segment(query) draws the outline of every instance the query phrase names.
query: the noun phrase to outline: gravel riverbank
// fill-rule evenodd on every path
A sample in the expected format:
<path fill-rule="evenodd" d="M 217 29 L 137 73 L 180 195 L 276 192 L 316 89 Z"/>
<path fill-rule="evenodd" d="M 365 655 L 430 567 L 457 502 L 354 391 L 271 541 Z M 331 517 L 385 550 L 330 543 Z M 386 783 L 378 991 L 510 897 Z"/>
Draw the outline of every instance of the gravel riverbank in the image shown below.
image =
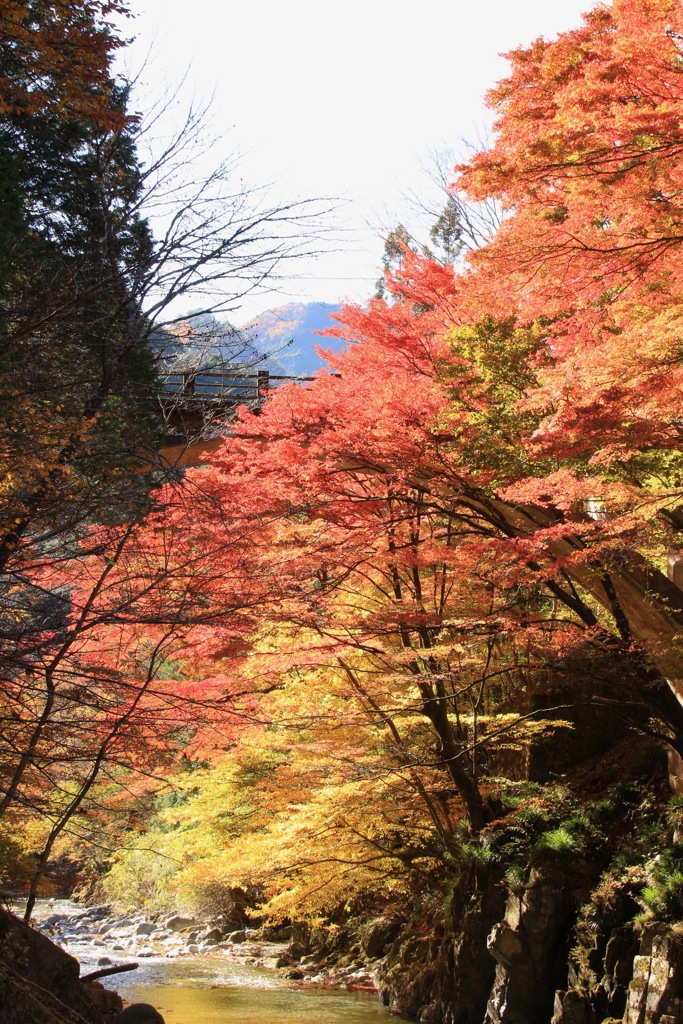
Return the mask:
<path fill-rule="evenodd" d="M 63 901 L 52 905 L 48 901 L 36 911 L 35 927 L 82 962 L 82 974 L 146 959 L 212 956 L 267 969 L 293 982 L 304 985 L 371 991 L 377 988 L 373 970 L 360 960 L 337 967 L 321 966 L 292 935 L 290 929 L 263 932 L 238 926 L 233 922 L 203 922 L 193 917 L 176 914 L 151 918 L 140 914 L 118 915 L 108 906 L 83 907 Z M 115 977 L 108 984 L 114 988 Z"/>

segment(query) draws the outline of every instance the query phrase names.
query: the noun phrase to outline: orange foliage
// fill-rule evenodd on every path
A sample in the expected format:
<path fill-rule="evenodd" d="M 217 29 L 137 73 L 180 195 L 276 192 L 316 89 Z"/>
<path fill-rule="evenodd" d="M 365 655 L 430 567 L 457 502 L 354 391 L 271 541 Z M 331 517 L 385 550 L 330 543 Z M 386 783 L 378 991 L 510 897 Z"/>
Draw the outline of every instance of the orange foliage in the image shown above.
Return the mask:
<path fill-rule="evenodd" d="M 122 127 L 121 115 L 111 109 L 109 97 L 110 67 L 113 51 L 125 43 L 111 32 L 111 17 L 127 13 L 127 6 L 117 0 L 62 0 L 57 4 L 44 2 L 30 3 L 25 0 L 3 0 L 0 9 L 3 26 L 3 38 L 0 47 L 0 116 L 15 115 L 55 114 L 90 118 L 109 128 Z"/>

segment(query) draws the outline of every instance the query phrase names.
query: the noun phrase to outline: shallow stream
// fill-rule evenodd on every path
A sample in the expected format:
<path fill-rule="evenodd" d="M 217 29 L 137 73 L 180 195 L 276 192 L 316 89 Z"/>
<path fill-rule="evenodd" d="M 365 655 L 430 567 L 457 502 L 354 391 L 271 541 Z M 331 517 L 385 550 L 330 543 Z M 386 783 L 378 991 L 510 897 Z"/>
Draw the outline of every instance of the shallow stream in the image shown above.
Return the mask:
<path fill-rule="evenodd" d="M 390 1024 L 391 1018 L 375 993 L 301 986 L 265 968 L 235 962 L 225 955 L 187 955 L 173 959 L 157 956 L 136 959 L 140 966 L 134 971 L 102 979 L 103 986 L 118 991 L 126 1002 L 147 1002 L 158 1008 L 168 1024 Z M 70 940 L 63 947 L 81 963 L 81 973 L 85 974 L 97 969 L 98 959 L 110 951 L 105 947 Z M 35 907 L 34 918 L 39 923 L 53 913 L 72 913 L 77 907 L 68 901 L 41 901 Z M 133 957 L 110 954 L 116 962 L 130 961 Z M 22 907 L 16 906 L 14 911 L 20 915 Z"/>
<path fill-rule="evenodd" d="M 185 958 L 180 961 L 141 964 L 137 971 L 111 979 L 124 1000 L 149 1002 L 160 1010 L 167 1024 L 312 1024 L 388 1024 L 390 1020 L 387 1010 L 381 1006 L 376 994 L 298 987 L 295 983 L 284 981 L 261 968 L 229 963 L 222 959 L 209 957 Z"/>

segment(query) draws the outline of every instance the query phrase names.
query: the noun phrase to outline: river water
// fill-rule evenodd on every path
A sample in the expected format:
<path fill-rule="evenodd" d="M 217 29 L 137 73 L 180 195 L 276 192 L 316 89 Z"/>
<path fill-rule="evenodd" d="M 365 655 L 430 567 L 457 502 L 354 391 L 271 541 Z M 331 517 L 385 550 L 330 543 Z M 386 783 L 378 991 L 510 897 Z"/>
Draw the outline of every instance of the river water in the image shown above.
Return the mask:
<path fill-rule="evenodd" d="M 125 1002 L 147 1002 L 158 1008 L 168 1024 L 389 1024 L 392 1020 L 375 993 L 305 987 L 263 968 L 234 962 L 226 957 L 203 955 L 173 958 L 153 957 L 138 960 L 139 966 L 135 971 L 103 979 L 104 986 L 119 991 Z M 70 943 L 63 947 L 80 961 L 82 975 L 97 969 L 97 961 L 108 949 Z M 77 908 L 68 901 L 38 901 L 34 916 L 38 924 L 51 913 L 70 913 Z M 16 907 L 14 912 L 21 913 L 21 907 Z"/>
<path fill-rule="evenodd" d="M 281 980 L 263 969 L 230 963 L 220 958 L 203 957 L 193 958 L 185 957 L 178 961 L 141 964 L 137 971 L 116 978 L 116 988 L 125 1000 L 149 1002 L 160 1010 L 167 1024 L 311 1024 L 390 1024 L 389 1013 L 380 1004 L 376 994 L 327 989 L 301 988 L 294 983 Z"/>

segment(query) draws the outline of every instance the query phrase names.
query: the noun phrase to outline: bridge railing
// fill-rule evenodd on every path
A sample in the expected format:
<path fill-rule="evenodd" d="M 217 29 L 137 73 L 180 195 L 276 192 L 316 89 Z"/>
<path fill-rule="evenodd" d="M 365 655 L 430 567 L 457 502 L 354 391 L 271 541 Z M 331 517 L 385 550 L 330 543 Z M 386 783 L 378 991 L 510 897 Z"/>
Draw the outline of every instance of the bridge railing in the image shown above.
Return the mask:
<path fill-rule="evenodd" d="M 160 395 L 163 401 L 226 402 L 237 404 L 250 401 L 260 401 L 270 389 L 288 381 L 309 382 L 315 378 L 298 376 L 272 374 L 268 371 L 258 371 L 254 373 L 230 372 L 189 371 L 168 374 L 163 377 Z"/>

